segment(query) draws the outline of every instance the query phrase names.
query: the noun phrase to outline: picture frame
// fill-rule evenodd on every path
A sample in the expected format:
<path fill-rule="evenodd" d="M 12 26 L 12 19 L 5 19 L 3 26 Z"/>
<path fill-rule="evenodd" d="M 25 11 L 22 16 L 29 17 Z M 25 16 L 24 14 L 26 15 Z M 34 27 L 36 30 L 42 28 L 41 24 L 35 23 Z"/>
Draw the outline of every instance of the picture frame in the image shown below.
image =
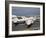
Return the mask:
<path fill-rule="evenodd" d="M 5 1 L 5 35 L 6 37 L 38 36 L 38 35 L 44 35 L 45 34 L 45 3 L 42 3 L 43 2 Z M 13 11 L 16 10 L 15 12 L 17 11 L 18 12 L 18 7 L 20 12 L 20 8 L 23 8 L 21 10 L 23 10 L 23 9 L 27 9 L 28 8 L 29 9 L 29 6 L 31 9 L 34 9 L 37 8 L 36 10 L 37 12 L 38 8 L 41 8 L 39 9 L 39 13 L 38 14 L 40 15 L 40 24 L 39 25 L 40 25 L 39 28 L 40 30 L 38 30 L 36 29 L 35 31 L 32 30 L 31 32 L 30 30 L 16 31 L 15 30 L 12 30 L 12 24 L 13 23 L 11 19 L 12 19 L 12 15 L 14 17 L 13 12 L 12 12 L 12 9 Z M 20 16 L 23 16 L 24 14 L 22 14 L 21 13 L 19 14 Z M 16 13 L 16 15 L 19 15 Z M 26 16 L 27 14 L 25 14 Z M 15 27 L 16 30 L 16 27 Z M 24 7 L 26 7 L 24 8 Z M 36 7 L 34 8 L 34 7 Z M 14 10 L 13 9 L 14 9 Z M 17 9 L 17 10 L 16 10 Z M 28 11 L 27 11 L 28 12 Z M 35 11 L 34 11 L 35 12 Z M 15 14 L 15 13 L 14 14 Z M 29 13 L 30 14 L 30 13 Z M 29 15 L 30 16 L 30 15 Z M 35 28 L 36 28 L 36 27 Z"/>

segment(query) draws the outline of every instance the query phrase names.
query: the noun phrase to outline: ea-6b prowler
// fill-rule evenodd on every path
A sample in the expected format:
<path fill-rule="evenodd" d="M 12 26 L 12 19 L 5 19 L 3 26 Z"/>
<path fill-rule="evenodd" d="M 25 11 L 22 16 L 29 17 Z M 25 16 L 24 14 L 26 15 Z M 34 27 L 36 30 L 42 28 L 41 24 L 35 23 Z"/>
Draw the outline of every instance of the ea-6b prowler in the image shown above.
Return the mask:
<path fill-rule="evenodd" d="M 27 25 L 29 25 L 33 23 L 34 23 L 34 22 L 36 19 L 36 17 L 32 17 L 34 16 L 30 17 L 20 16 L 13 15 L 12 18 L 12 22 L 17 25 L 19 24 L 23 24 L 23 23 Z"/>

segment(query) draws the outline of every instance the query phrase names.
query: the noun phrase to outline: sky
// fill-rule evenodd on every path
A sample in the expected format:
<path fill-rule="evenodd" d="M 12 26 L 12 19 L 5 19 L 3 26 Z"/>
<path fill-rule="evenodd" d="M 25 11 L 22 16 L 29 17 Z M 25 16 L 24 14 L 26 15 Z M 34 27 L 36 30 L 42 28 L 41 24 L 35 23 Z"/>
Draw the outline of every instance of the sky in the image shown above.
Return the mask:
<path fill-rule="evenodd" d="M 33 16 L 40 15 L 40 8 L 28 7 L 12 7 L 12 15 L 23 16 Z"/>

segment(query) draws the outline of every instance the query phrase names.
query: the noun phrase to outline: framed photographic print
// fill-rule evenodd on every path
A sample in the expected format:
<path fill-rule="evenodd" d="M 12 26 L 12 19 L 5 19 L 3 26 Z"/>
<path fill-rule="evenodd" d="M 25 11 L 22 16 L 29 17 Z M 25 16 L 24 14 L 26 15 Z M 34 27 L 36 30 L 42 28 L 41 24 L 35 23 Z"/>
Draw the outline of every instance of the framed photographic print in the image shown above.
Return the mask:
<path fill-rule="evenodd" d="M 45 3 L 37 2 L 31 2 L 17 1 L 5 1 L 5 7 L 6 5 L 5 10 L 5 20 L 6 26 L 5 24 L 6 29 L 5 27 L 6 30 L 5 31 L 6 33 L 5 32 L 6 37 L 14 37 L 18 36 L 16 37 L 21 36 L 31 36 L 44 35 L 45 33 Z"/>

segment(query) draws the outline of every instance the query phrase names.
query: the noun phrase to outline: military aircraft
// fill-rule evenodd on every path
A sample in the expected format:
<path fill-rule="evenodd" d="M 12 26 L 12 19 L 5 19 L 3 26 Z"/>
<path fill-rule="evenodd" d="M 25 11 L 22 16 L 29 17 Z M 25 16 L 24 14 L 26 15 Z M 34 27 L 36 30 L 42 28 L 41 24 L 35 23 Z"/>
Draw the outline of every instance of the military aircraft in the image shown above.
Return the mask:
<path fill-rule="evenodd" d="M 23 23 L 27 25 L 29 25 L 33 23 L 34 23 L 34 22 L 36 19 L 36 17 L 30 16 L 31 17 L 19 16 L 13 15 L 12 18 L 12 22 L 17 25 L 19 24 L 23 24 Z"/>

